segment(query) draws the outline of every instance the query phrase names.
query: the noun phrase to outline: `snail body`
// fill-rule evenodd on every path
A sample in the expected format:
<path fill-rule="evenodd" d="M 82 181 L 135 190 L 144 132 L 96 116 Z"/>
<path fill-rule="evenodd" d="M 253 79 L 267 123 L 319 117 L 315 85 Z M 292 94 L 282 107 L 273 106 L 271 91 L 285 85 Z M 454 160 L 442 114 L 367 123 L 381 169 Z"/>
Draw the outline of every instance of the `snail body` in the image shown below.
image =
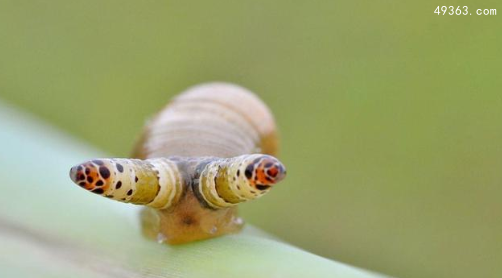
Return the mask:
<path fill-rule="evenodd" d="M 239 86 L 223 83 L 209 83 L 190 88 L 172 101 L 147 124 L 134 151 L 134 159 L 105 158 L 91 160 L 73 167 L 70 171 L 70 177 L 76 184 L 89 191 L 117 201 L 145 206 L 142 212 L 142 221 L 144 234 L 159 241 L 176 244 L 213 237 L 239 231 L 244 223 L 236 214 L 236 204 L 258 198 L 268 192 L 274 185 L 285 177 L 285 167 L 278 159 L 272 156 L 277 153 L 277 134 L 273 117 L 266 105 L 251 92 Z"/>

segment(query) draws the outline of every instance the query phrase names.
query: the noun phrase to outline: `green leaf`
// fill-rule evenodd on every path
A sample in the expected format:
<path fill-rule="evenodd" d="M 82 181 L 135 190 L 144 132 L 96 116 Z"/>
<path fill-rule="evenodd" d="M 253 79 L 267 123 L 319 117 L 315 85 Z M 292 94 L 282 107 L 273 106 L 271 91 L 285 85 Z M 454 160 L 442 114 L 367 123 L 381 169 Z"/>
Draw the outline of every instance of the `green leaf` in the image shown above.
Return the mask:
<path fill-rule="evenodd" d="M 19 112 L 5 104 L 0 103 L 0 175 L 2 179 L 0 186 L 0 277 L 349 277 L 368 278 L 382 276 L 317 256 L 280 241 L 249 225 L 241 233 L 179 246 L 162 245 L 144 238 L 140 233 L 138 207 L 119 203 L 87 193 L 73 184 L 68 177 L 69 167 L 86 159 L 107 156 L 53 128 Z M 109 140 L 113 140 L 113 134 L 106 134 Z"/>

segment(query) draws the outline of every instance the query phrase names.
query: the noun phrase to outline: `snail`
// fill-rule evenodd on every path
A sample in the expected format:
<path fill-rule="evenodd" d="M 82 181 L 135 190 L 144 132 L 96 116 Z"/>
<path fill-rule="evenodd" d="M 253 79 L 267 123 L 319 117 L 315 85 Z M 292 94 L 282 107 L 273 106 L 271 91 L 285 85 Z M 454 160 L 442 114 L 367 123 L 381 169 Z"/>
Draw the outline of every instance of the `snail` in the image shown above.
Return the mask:
<path fill-rule="evenodd" d="M 117 201 L 145 206 L 141 212 L 142 231 L 147 237 L 171 244 L 178 244 L 220 236 L 225 234 L 238 232 L 243 226 L 243 220 L 237 216 L 237 204 L 261 197 L 286 176 L 285 166 L 275 157 L 278 145 L 275 121 L 268 107 L 253 93 L 243 87 L 226 83 L 209 83 L 192 87 L 177 96 L 146 125 L 133 151 L 133 159 L 115 158 L 103 158 L 90 160 L 71 168 L 70 177 L 77 185 L 91 192 Z"/>

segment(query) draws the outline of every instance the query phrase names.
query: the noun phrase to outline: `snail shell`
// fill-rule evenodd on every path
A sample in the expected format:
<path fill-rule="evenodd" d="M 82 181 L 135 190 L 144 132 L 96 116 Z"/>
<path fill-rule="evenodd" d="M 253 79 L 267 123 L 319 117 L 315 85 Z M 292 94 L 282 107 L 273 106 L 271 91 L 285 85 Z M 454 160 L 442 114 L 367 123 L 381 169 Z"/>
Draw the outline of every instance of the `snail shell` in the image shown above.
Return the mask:
<path fill-rule="evenodd" d="M 277 154 L 277 134 L 274 119 L 268 107 L 250 91 L 235 85 L 223 83 L 211 83 L 193 87 L 176 97 L 147 124 L 133 154 L 136 159 L 126 159 L 106 158 L 87 161 L 70 169 L 70 178 L 80 186 L 92 192 L 118 201 L 146 206 L 142 213 L 143 231 L 147 236 L 173 244 L 178 244 L 213 237 L 240 230 L 243 222 L 236 214 L 236 204 L 258 198 L 270 190 L 274 185 L 285 177 L 285 168 L 281 162 L 271 155 Z"/>
<path fill-rule="evenodd" d="M 244 154 L 257 153 L 276 155 L 278 143 L 275 121 L 268 107 L 254 94 L 248 90 L 236 85 L 224 83 L 211 83 L 192 87 L 172 100 L 151 122 L 146 125 L 143 135 L 133 155 L 139 158 L 146 158 L 176 156 L 199 156 L 231 157 Z"/>

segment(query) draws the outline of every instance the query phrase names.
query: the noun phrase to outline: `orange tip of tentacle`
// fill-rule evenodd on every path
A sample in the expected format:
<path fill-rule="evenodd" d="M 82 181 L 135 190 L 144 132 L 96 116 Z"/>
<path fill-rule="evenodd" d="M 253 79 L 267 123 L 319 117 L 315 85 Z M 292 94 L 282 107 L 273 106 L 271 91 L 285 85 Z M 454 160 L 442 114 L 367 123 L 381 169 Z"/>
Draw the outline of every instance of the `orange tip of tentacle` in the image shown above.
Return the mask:
<path fill-rule="evenodd" d="M 252 184 L 254 184 L 257 189 L 263 190 L 268 188 L 284 179 L 286 175 L 286 168 L 279 160 L 274 157 L 267 155 L 263 155 L 258 158 L 254 160 L 251 164 L 247 166 L 245 174 L 248 178 Z"/>
<path fill-rule="evenodd" d="M 101 160 L 91 160 L 75 166 L 71 168 L 69 174 L 72 181 L 76 184 L 85 189 L 97 194 L 102 194 L 106 190 L 108 186 L 111 173 L 110 170 L 105 163 Z"/>

